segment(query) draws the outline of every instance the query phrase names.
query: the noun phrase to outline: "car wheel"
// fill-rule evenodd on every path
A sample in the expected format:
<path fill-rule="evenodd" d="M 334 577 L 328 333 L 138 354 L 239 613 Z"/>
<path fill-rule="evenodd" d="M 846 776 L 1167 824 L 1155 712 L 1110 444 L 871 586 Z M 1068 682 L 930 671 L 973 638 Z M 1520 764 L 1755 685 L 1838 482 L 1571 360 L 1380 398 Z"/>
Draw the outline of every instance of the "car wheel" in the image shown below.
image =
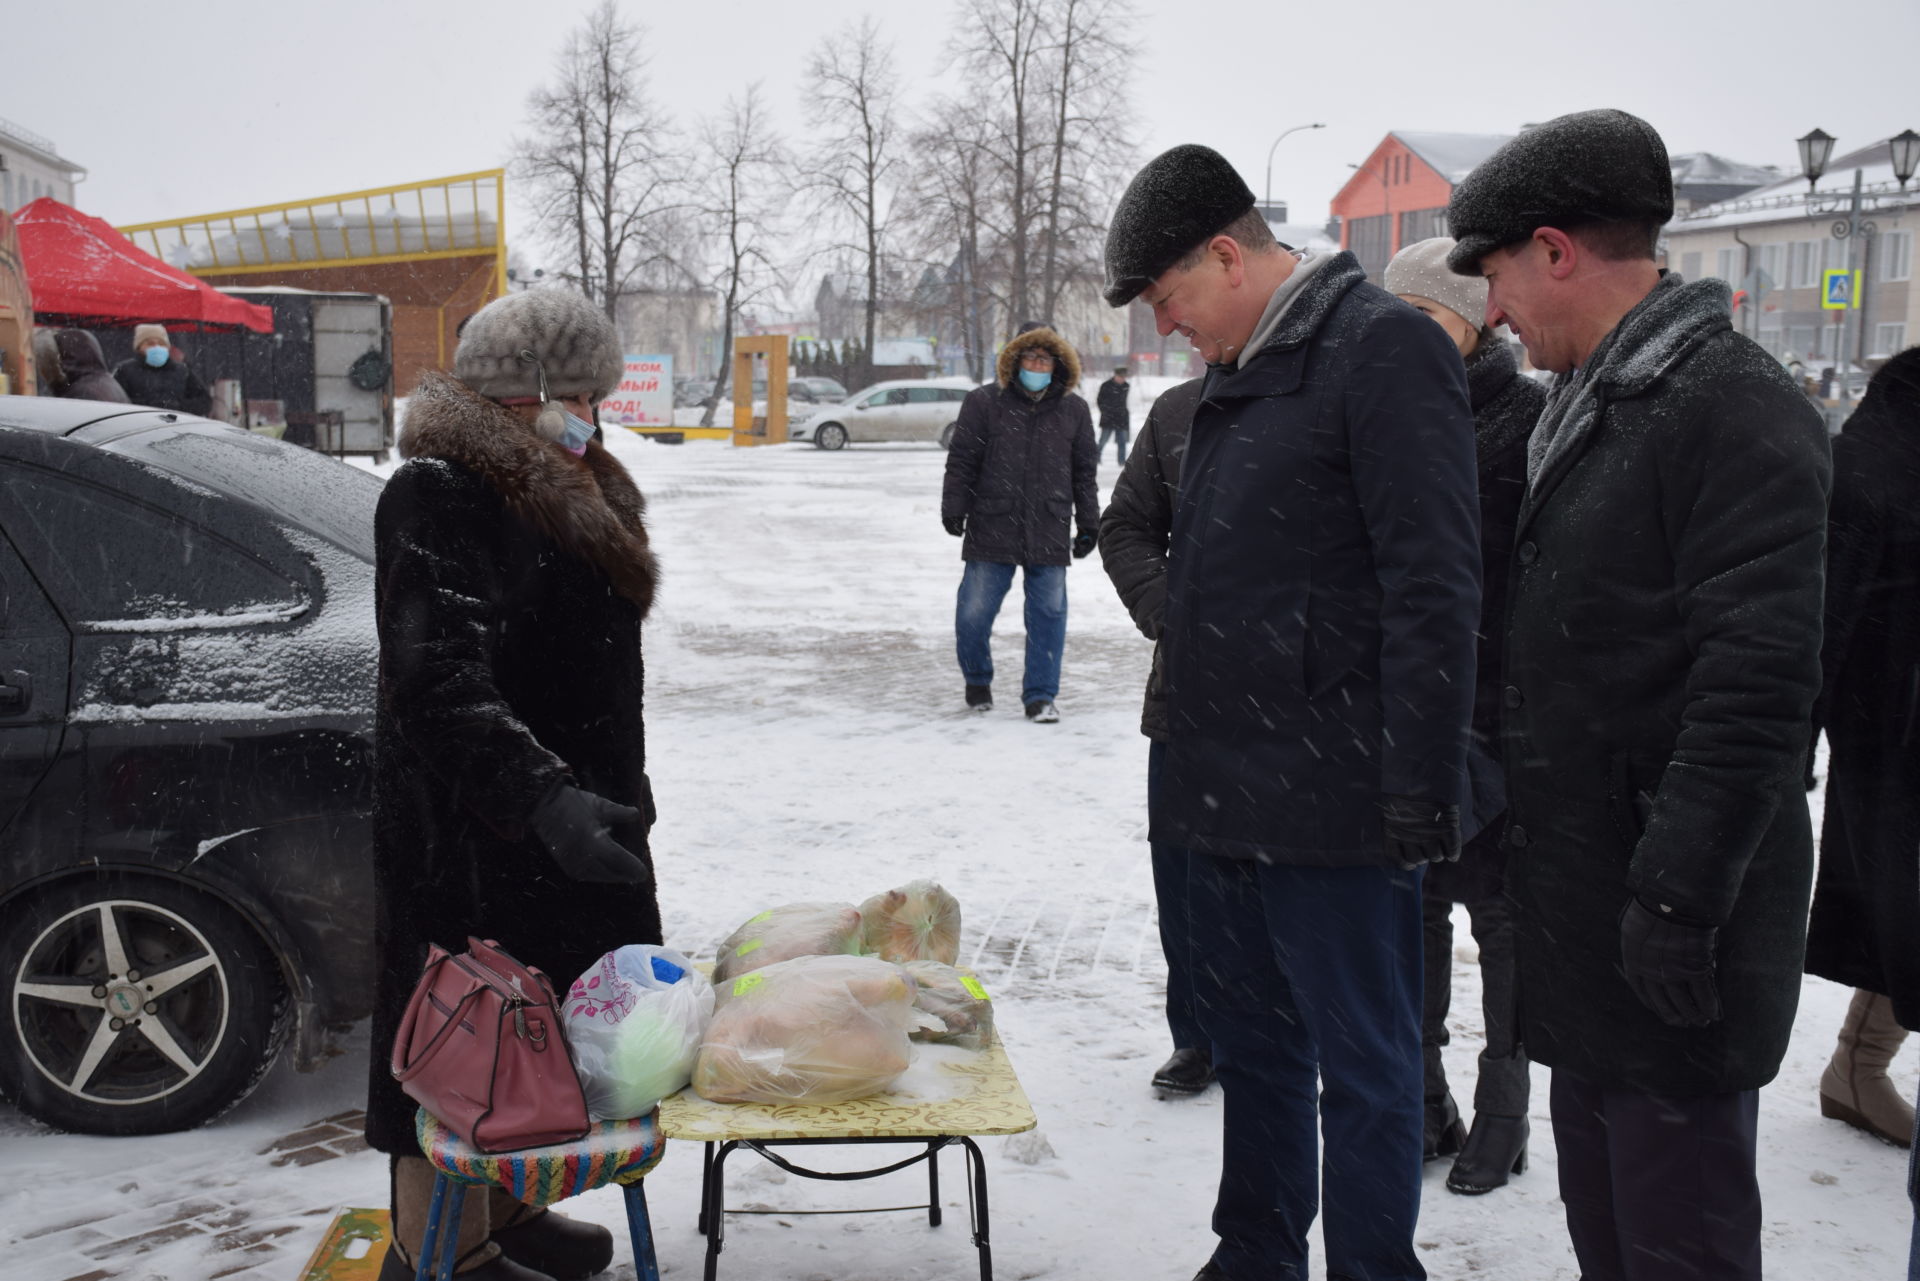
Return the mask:
<path fill-rule="evenodd" d="M 274 1060 L 291 1022 L 291 1004 L 273 957 L 256 932 L 232 910 L 209 896 L 170 882 L 119 873 L 61 882 L 23 904 L 8 905 L 9 927 L 0 942 L 0 972 L 6 983 L 6 1006 L 0 1013 L 0 1090 L 26 1113 L 61 1129 L 99 1134 L 151 1134 L 193 1128 L 229 1109 L 253 1090 Z"/>
<path fill-rule="evenodd" d="M 938 446 L 944 450 L 950 449 L 953 436 L 958 423 L 950 423 L 941 430 L 938 439 Z"/>
<path fill-rule="evenodd" d="M 845 427 L 837 423 L 827 423 L 819 427 L 814 434 L 814 442 L 818 448 L 831 451 L 843 449 L 849 441 Z"/>

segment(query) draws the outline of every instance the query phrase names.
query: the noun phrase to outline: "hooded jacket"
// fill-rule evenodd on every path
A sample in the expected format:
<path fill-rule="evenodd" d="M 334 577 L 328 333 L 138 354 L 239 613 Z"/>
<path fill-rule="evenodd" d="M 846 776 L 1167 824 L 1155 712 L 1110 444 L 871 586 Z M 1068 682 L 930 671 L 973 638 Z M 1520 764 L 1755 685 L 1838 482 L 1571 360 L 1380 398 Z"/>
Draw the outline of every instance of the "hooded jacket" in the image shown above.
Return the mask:
<path fill-rule="evenodd" d="M 1508 802 L 1508 889 L 1517 904 L 1521 1037 L 1531 1058 L 1603 1088 L 1682 1095 L 1755 1089 L 1773 1078 L 1787 1045 L 1799 991 L 1813 850 L 1802 780 L 1811 706 L 1819 688 L 1823 553 L 1829 468 L 1825 428 L 1776 362 L 1730 327 L 1727 286 L 1666 275 L 1573 376 L 1556 385 L 1530 446 L 1538 467 L 1518 517 L 1509 591 L 1503 734 Z M 1669 1027 L 1635 997 L 1621 970 L 1620 916 L 1633 896 L 1717 929 L 1718 986 L 1725 1017 L 1704 1027 Z"/>
<path fill-rule="evenodd" d="M 149 366 L 137 355 L 119 362 L 114 368 L 113 375 L 131 403 L 158 409 L 203 416 L 212 411 L 211 395 L 200 379 L 184 362 L 171 359 L 159 368 Z"/>
<path fill-rule="evenodd" d="M 376 611 L 380 664 L 376 719 L 375 814 L 376 939 L 379 957 L 367 1128 L 370 1145 L 390 1153 L 416 1153 L 412 1103 L 391 1079 L 386 1056 L 430 942 L 459 952 L 468 934 L 496 939 L 519 960 L 544 970 L 560 992 L 605 952 L 624 943 L 662 941 L 652 887 L 576 883 L 563 873 L 528 830 L 529 815 L 557 783 L 567 782 L 652 815 L 645 763 L 641 629 L 658 577 L 643 521 L 645 501 L 617 460 L 593 442 L 579 459 L 460 382 L 430 373 L 410 400 L 399 452 L 408 460 L 388 481 L 376 512 Z M 617 825 L 611 835 L 650 865 L 646 821 Z"/>
<path fill-rule="evenodd" d="M 947 458 L 942 499 L 942 521 L 967 520 L 962 552 L 964 560 L 1035 566 L 1068 565 L 1074 531 L 1093 533 L 1098 527 L 1097 451 L 1088 404 L 1076 392 L 1081 368 L 1073 348 L 1049 328 L 1037 328 L 1012 338 L 998 354 L 995 384 L 974 389 L 962 403 Z M 1056 357 L 1052 382 L 1036 400 L 1017 381 L 1021 352 L 1042 347 Z"/>
<path fill-rule="evenodd" d="M 68 328 L 57 331 L 54 340 L 63 381 L 56 394 L 62 397 L 121 403 L 128 403 L 128 396 L 106 367 L 103 353 L 95 336 L 86 330 Z"/>

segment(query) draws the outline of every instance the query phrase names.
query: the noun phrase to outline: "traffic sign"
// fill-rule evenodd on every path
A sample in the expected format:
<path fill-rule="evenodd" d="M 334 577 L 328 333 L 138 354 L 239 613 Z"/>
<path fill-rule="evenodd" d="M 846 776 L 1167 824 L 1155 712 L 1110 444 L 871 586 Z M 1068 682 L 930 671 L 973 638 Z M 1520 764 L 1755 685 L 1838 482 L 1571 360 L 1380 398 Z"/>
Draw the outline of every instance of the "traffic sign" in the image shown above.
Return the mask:
<path fill-rule="evenodd" d="M 1858 309 L 1859 304 L 1859 292 L 1860 274 L 1859 270 L 1827 269 L 1822 272 L 1822 309 L 1830 310 Z"/>

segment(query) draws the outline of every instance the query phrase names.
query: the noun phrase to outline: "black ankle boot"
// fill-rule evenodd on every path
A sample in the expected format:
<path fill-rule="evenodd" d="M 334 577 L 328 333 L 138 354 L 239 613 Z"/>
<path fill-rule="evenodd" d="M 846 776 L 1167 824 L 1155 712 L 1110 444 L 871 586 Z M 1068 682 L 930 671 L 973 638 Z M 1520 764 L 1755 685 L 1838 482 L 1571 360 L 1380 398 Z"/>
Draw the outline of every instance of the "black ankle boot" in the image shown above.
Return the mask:
<path fill-rule="evenodd" d="M 1450 1093 L 1439 1096 L 1425 1098 L 1423 1109 L 1423 1161 L 1430 1161 L 1460 1152 L 1468 1135 L 1457 1106 Z"/>
<path fill-rule="evenodd" d="M 549 1211 L 538 1211 L 491 1233 L 491 1240 L 500 1247 L 502 1255 L 516 1263 L 558 1281 L 582 1281 L 608 1268 L 613 1256 L 613 1234 L 598 1225 L 577 1221 Z"/>
<path fill-rule="evenodd" d="M 468 1271 L 455 1271 L 456 1281 L 554 1281 L 548 1274 L 525 1268 L 497 1253 L 490 1261 Z M 416 1267 L 406 1262 L 400 1250 L 390 1246 L 378 1274 L 378 1281 L 414 1281 L 417 1275 Z"/>
<path fill-rule="evenodd" d="M 1183 1048 L 1177 1050 L 1154 1074 L 1151 1085 L 1165 1093 L 1191 1095 L 1203 1092 L 1215 1079 L 1209 1050 L 1194 1048 Z"/>
<path fill-rule="evenodd" d="M 1481 1195 L 1506 1185 L 1510 1175 L 1525 1173 L 1530 1126 L 1527 1118 L 1476 1114 L 1472 1129 L 1446 1180 L 1448 1190 L 1463 1195 Z"/>

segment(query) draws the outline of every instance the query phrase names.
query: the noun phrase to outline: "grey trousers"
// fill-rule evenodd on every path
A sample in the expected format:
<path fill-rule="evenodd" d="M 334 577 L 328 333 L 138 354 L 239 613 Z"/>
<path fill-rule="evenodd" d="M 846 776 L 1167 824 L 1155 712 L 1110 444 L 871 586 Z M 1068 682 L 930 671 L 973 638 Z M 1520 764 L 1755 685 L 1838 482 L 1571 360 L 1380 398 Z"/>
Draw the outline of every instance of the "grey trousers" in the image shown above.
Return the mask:
<path fill-rule="evenodd" d="M 1486 1047 L 1479 1057 L 1473 1104 L 1476 1113 L 1515 1117 L 1527 1114 L 1529 1097 L 1528 1061 L 1517 1039 L 1516 980 L 1516 946 L 1511 904 L 1503 896 L 1468 902 L 1470 929 L 1479 946 Z M 1452 904 L 1437 897 L 1423 896 L 1424 987 L 1423 1032 L 1424 1095 L 1435 1099 L 1449 1093 L 1440 1050 L 1451 1040 L 1447 1025 L 1451 993 L 1453 934 L 1450 916 Z"/>

